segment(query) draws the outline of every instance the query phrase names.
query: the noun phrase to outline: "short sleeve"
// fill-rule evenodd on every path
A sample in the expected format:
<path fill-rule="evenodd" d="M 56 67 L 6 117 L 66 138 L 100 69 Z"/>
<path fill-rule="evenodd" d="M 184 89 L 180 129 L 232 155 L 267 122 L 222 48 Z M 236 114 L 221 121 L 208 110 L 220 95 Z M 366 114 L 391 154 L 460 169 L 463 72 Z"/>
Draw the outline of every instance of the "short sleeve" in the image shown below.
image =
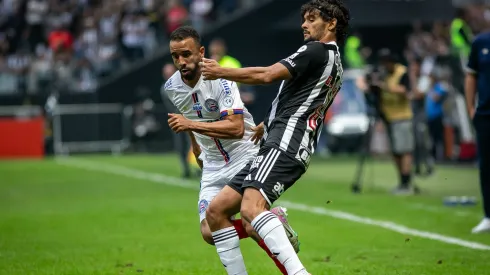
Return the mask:
<path fill-rule="evenodd" d="M 161 86 L 161 93 L 162 101 L 168 113 L 180 113 L 169 97 L 168 91 L 165 89 L 169 87 L 169 85 L 165 84 Z"/>
<path fill-rule="evenodd" d="M 220 116 L 221 118 L 225 117 L 229 115 L 239 114 L 243 114 L 244 110 L 244 105 L 241 99 L 239 91 L 236 82 L 233 82 L 222 79 L 220 79 L 220 86 L 218 98 L 218 103 L 220 110 Z"/>
<path fill-rule="evenodd" d="M 469 73 L 477 74 L 478 72 L 478 58 L 479 50 L 477 45 L 478 41 L 479 40 L 475 40 L 472 44 L 467 66 L 466 71 Z"/>
<path fill-rule="evenodd" d="M 295 53 L 284 59 L 278 62 L 284 65 L 288 69 L 292 76 L 296 76 L 301 75 L 308 71 L 309 67 L 316 67 L 321 65 L 325 58 L 325 51 L 322 44 L 319 42 L 311 42 L 305 45 L 304 45 L 298 49 Z"/>

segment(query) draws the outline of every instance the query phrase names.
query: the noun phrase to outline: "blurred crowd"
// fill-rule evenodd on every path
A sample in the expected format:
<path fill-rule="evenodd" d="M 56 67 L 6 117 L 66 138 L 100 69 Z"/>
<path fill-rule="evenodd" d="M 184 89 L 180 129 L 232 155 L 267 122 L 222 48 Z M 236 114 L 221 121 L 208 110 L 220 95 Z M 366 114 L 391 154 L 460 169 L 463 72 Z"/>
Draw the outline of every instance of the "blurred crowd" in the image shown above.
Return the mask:
<path fill-rule="evenodd" d="M 100 80 L 113 74 L 119 69 L 128 66 L 132 63 L 150 56 L 161 45 L 167 42 L 168 35 L 179 26 L 191 24 L 200 31 L 224 15 L 228 15 L 243 5 L 253 4 L 254 0 L 101 0 L 2 0 L 0 4 L 0 94 L 13 93 L 47 93 L 53 90 L 77 92 L 93 92 Z"/>

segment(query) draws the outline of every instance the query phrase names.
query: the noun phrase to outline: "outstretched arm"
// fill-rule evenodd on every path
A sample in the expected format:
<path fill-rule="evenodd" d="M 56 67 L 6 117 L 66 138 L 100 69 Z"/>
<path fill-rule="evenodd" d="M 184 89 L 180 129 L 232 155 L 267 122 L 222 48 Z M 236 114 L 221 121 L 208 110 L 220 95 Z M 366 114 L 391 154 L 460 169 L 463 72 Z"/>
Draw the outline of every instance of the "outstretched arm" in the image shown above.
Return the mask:
<path fill-rule="evenodd" d="M 221 78 L 236 82 L 253 85 L 269 84 L 276 81 L 288 79 L 292 77 L 288 69 L 280 63 L 277 63 L 268 67 L 258 67 L 236 68 L 225 68 L 220 66 L 216 61 L 209 59 L 203 59 L 201 64 L 202 68 L 202 72 L 206 79 L 214 79 Z"/>
<path fill-rule="evenodd" d="M 208 80 L 212 80 L 220 78 L 242 83 L 254 85 L 267 84 L 281 80 L 287 80 L 299 75 L 307 74 L 312 68 L 318 68 L 324 66 L 325 58 L 328 50 L 334 50 L 336 53 L 337 47 L 332 45 L 327 45 L 317 42 L 311 42 L 299 48 L 295 53 L 271 66 L 265 67 L 252 67 L 235 69 L 222 67 L 214 60 L 204 58 L 200 64 L 203 76 Z M 332 62 L 335 61 L 333 57 Z"/>

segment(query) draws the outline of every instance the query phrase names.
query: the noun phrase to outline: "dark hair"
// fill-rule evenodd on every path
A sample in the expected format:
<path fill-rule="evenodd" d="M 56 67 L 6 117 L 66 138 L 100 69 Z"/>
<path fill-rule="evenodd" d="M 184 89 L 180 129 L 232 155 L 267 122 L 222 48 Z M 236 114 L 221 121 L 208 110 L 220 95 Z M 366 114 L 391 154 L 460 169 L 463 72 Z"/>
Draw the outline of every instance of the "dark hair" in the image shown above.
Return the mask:
<path fill-rule="evenodd" d="M 180 27 L 172 32 L 170 36 L 170 41 L 181 41 L 188 38 L 193 38 L 199 48 L 201 45 L 201 38 L 198 32 L 193 28 L 189 26 L 182 26 L 184 27 Z"/>
<path fill-rule="evenodd" d="M 343 2 L 343 0 L 313 0 L 301 6 L 301 15 L 304 19 L 304 15 L 308 12 L 311 12 L 317 9 L 320 13 L 320 15 L 324 21 L 329 21 L 334 18 L 337 19 L 336 34 L 337 42 L 341 44 L 345 41 L 349 24 L 350 17 L 350 13 L 349 11 Z"/>

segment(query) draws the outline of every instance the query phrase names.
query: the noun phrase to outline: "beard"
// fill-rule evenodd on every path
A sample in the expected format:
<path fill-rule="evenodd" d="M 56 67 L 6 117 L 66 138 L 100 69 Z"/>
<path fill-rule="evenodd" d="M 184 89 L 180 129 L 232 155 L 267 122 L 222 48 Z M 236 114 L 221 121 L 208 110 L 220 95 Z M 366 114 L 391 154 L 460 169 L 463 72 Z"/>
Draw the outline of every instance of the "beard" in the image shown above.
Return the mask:
<path fill-rule="evenodd" d="M 197 69 L 196 67 L 195 69 L 191 70 L 187 70 L 185 75 L 182 71 L 181 69 L 180 73 L 181 71 L 181 76 L 185 79 L 191 81 L 189 80 L 194 80 L 196 78 L 198 70 Z"/>
<path fill-rule="evenodd" d="M 311 38 L 311 34 L 310 37 L 305 39 L 304 40 L 305 44 L 306 43 L 314 41 L 318 41 L 312 37 Z"/>

